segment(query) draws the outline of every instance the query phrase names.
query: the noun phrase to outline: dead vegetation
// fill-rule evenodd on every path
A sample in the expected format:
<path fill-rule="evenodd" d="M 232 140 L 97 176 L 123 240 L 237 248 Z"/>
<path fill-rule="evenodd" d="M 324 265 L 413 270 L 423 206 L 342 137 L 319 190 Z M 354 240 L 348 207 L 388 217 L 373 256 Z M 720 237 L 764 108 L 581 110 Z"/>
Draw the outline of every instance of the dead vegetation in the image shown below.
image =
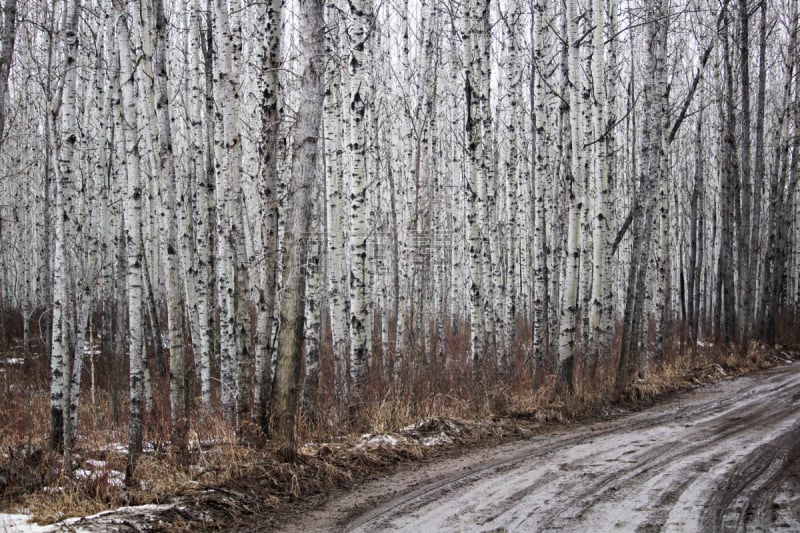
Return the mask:
<path fill-rule="evenodd" d="M 127 523 L 152 531 L 235 529 L 258 523 L 261 529 L 273 528 L 289 513 L 318 503 L 331 492 L 401 467 L 475 446 L 490 445 L 527 436 L 558 426 L 611 417 L 686 389 L 792 361 L 798 356 L 793 349 L 752 344 L 745 358 L 726 348 L 703 342 L 679 350 L 680 344 L 657 361 L 649 361 L 643 376 L 620 398 L 613 388 L 616 360 L 609 355 L 600 356 L 594 369 L 578 366 L 573 393 L 558 393 L 553 374 L 547 367 L 541 375 L 531 376 L 527 339 L 520 339 L 505 371 L 486 367 L 481 384 L 476 387 L 457 335 L 438 358 L 419 354 L 407 358 L 401 388 L 394 388 L 379 364 L 373 365 L 358 420 L 346 421 L 344 406 L 337 405 L 332 361 L 323 361 L 315 423 L 301 419 L 303 445 L 295 463 L 284 462 L 268 440 L 258 434 L 247 442 L 237 441 L 235 430 L 219 420 L 193 413 L 194 439 L 188 468 L 180 468 L 169 446 L 165 387 L 156 387 L 145 434 L 147 446 L 136 472 L 138 483 L 131 487 L 124 484 L 126 430 L 124 419 L 114 419 L 110 397 L 102 386 L 95 391 L 94 406 L 88 398 L 82 404 L 79 433 L 71 465 L 64 465 L 60 456 L 47 449 L 48 399 L 45 361 L 38 359 L 23 364 L 19 352 L 12 350 L 0 354 L 0 391 L 4 407 L 0 415 L 0 508 L 7 511 L 28 510 L 40 522 L 53 523 L 69 517 L 80 517 L 123 506 L 154 505 L 158 506 L 117 511 L 80 523 L 82 528 L 102 528 L 114 524 L 124 531 Z"/>

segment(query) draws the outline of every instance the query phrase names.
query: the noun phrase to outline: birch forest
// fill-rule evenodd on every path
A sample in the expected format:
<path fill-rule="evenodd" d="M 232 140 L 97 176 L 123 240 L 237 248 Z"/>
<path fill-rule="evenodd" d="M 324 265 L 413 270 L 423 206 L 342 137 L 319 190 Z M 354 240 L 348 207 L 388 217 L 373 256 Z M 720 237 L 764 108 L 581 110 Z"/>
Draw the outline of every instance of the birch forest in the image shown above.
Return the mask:
<path fill-rule="evenodd" d="M 49 446 L 68 457 L 97 397 L 107 397 L 116 421 L 127 430 L 127 476 L 133 476 L 152 420 L 165 417 L 175 450 L 188 450 L 193 432 L 209 418 L 222 420 L 244 441 L 258 435 L 294 454 L 302 431 L 368 427 L 377 406 L 413 417 L 450 402 L 470 402 L 478 413 L 548 387 L 564 398 L 600 379 L 622 395 L 663 359 L 713 344 L 745 357 L 757 342 L 774 343 L 796 326 L 800 291 L 800 53 L 797 0 L 31 0 L 3 0 L 0 33 L 0 345 L 21 347 L 28 368 L 39 370 L 49 387 Z"/>

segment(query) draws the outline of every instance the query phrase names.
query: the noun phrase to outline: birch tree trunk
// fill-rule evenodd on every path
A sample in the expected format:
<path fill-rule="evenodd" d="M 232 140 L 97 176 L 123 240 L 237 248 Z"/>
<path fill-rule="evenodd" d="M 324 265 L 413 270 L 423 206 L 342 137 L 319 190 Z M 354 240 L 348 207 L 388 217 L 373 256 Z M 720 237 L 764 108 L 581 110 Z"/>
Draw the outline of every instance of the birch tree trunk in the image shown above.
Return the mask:
<path fill-rule="evenodd" d="M 130 483 L 134 478 L 137 459 L 142 450 L 144 398 L 144 377 L 142 312 L 143 300 L 142 270 L 143 266 L 142 245 L 142 193 L 139 150 L 137 105 L 134 97 L 135 75 L 127 13 L 123 0 L 113 0 L 114 12 L 117 24 L 117 34 L 120 62 L 121 96 L 124 119 L 123 128 L 127 182 L 124 203 L 124 234 L 127 256 L 127 272 L 126 279 L 128 303 L 128 347 L 130 363 L 129 383 L 130 399 L 128 442 L 128 458 L 126 468 L 126 482 Z"/>
<path fill-rule="evenodd" d="M 200 55 L 204 47 L 200 0 L 189 0 L 187 47 L 189 52 L 188 78 L 189 82 L 189 103 L 187 111 L 189 125 L 190 149 L 193 154 L 206 154 L 192 159 L 196 183 L 193 203 L 197 207 L 194 216 L 195 260 L 193 264 L 193 280 L 197 300 L 196 311 L 199 328 L 199 339 L 193 339 L 199 349 L 195 353 L 199 376 L 202 407 L 205 412 L 210 412 L 212 404 L 211 369 L 213 329 L 213 296 L 215 281 L 211 250 L 213 245 L 211 238 L 215 218 L 211 200 L 214 193 L 214 182 L 213 165 L 207 162 L 213 158 L 213 152 L 206 150 L 211 140 L 207 138 L 209 127 L 213 128 L 210 115 L 203 121 L 207 108 L 202 104 L 209 99 L 213 100 L 207 81 L 211 70 L 202 71 Z M 210 52 L 205 49 L 206 58 L 210 58 Z M 203 85 L 207 92 L 204 96 Z"/>
<path fill-rule="evenodd" d="M 62 31 L 65 65 L 59 94 L 51 112 L 50 130 L 55 131 L 55 124 L 60 114 L 60 130 L 58 134 L 58 148 L 54 150 L 57 160 L 53 166 L 56 171 L 56 195 L 53 264 L 53 303 L 50 372 L 50 447 L 56 450 L 64 450 L 64 439 L 65 403 L 69 385 L 68 374 L 69 348 L 68 335 L 64 316 L 68 306 L 67 275 L 68 265 L 66 247 L 67 230 L 65 225 L 72 208 L 66 203 L 66 190 L 71 187 L 74 176 L 73 162 L 78 135 L 77 127 L 76 90 L 78 42 L 78 23 L 80 15 L 80 5 L 78 0 L 66 4 L 65 20 L 66 24 Z"/>
<path fill-rule="evenodd" d="M 478 0 L 471 0 L 467 5 L 464 21 L 464 47 L 465 89 L 467 160 L 466 198 L 469 264 L 470 308 L 470 347 L 474 380 L 480 379 L 482 372 L 482 361 L 486 354 L 486 338 L 485 307 L 487 302 L 484 269 L 484 260 L 487 253 L 484 249 L 487 244 L 485 210 L 485 194 L 486 188 L 484 166 L 485 161 L 481 99 L 482 82 L 481 78 L 480 53 L 478 42 L 482 39 Z"/>
<path fill-rule="evenodd" d="M 310 219 L 310 231 L 307 236 L 308 248 L 305 266 L 306 290 L 304 327 L 305 355 L 305 385 L 303 389 L 303 410 L 305 423 L 313 428 L 319 423 L 320 413 L 318 407 L 318 391 L 320 375 L 320 348 L 322 331 L 321 310 L 324 298 L 322 290 L 323 284 L 325 259 L 322 255 L 324 236 L 324 222 L 321 216 L 324 180 L 316 177 L 313 184 Z M 317 173 L 321 172 L 321 165 L 318 165 Z M 317 152 L 322 150 L 318 143 Z"/>
<path fill-rule="evenodd" d="M 773 171 L 770 180 L 767 226 L 768 232 L 765 257 L 763 262 L 761 275 L 762 283 L 760 299 L 760 334 L 768 342 L 773 342 L 775 337 L 778 305 L 782 273 L 784 268 L 785 251 L 780 248 L 785 234 L 782 226 L 786 225 L 788 217 L 786 199 L 794 199 L 792 187 L 786 187 L 791 173 L 796 179 L 797 165 L 797 135 L 791 146 L 791 166 L 793 173 L 787 171 L 788 159 L 790 159 L 789 124 L 798 114 L 797 102 L 792 103 L 792 79 L 796 79 L 796 64 L 798 21 L 797 1 L 793 0 L 790 39 L 784 64 L 785 77 L 781 107 L 782 111 L 778 116 L 776 138 L 772 160 Z"/>
<path fill-rule="evenodd" d="M 278 162 L 280 139 L 281 110 L 279 106 L 281 95 L 279 72 L 281 65 L 283 0 L 272 0 L 262 14 L 266 28 L 263 42 L 260 49 L 262 94 L 261 104 L 262 160 L 262 196 L 264 212 L 262 226 L 262 236 L 264 244 L 258 312 L 255 355 L 255 366 L 256 380 L 255 401 L 257 416 L 264 432 L 268 435 L 268 402 L 271 396 L 272 372 L 274 315 L 277 286 L 278 226 Z"/>
<path fill-rule="evenodd" d="M 578 297 L 581 250 L 580 228 L 582 208 L 584 200 L 584 161 L 583 139 L 580 126 L 581 98 L 580 90 L 581 80 L 579 56 L 577 0 L 566 0 L 566 44 L 569 53 L 563 60 L 568 63 L 568 72 L 570 83 L 569 98 L 570 162 L 567 181 L 569 193 L 569 219 L 566 246 L 566 268 L 562 295 L 559 338 L 559 355 L 557 372 L 560 386 L 570 390 L 573 385 L 574 353 L 576 338 L 576 329 L 579 318 Z"/>
<path fill-rule="evenodd" d="M 160 189 L 163 203 L 161 218 L 161 244 L 164 249 L 163 253 L 166 285 L 168 330 L 170 354 L 169 369 L 172 443 L 181 464 L 185 463 L 188 446 L 188 420 L 186 388 L 186 363 L 184 353 L 184 339 L 183 288 L 180 273 L 180 261 L 177 238 L 178 216 L 176 206 L 176 191 L 179 185 L 177 180 L 173 154 L 173 142 L 171 130 L 171 117 L 168 87 L 168 76 L 166 59 L 168 42 L 167 21 L 164 11 L 163 0 L 154 0 L 155 30 L 155 54 L 154 59 L 156 108 L 158 129 L 159 175 Z"/>
<path fill-rule="evenodd" d="M 355 0 L 350 3 L 350 18 L 352 25 L 350 36 L 350 60 L 349 105 L 351 112 L 349 136 L 349 156 L 351 163 L 351 200 L 349 233 L 350 261 L 350 408 L 354 408 L 363 393 L 364 366 L 369 353 L 367 329 L 373 327 L 369 313 L 367 282 L 367 190 L 370 179 L 367 175 L 366 158 L 366 117 L 368 102 L 365 62 L 368 43 L 370 22 L 372 18 L 370 0 Z"/>
<path fill-rule="evenodd" d="M 329 192 L 327 204 L 329 264 L 327 281 L 329 297 L 333 356 L 338 369 L 349 354 L 349 333 L 347 303 L 348 274 L 346 266 L 347 224 L 343 214 L 347 212 L 346 193 L 348 187 L 345 178 L 343 157 L 344 153 L 344 115 L 342 90 L 344 69 L 340 64 L 343 59 L 337 59 L 339 20 L 338 10 L 330 5 L 326 8 L 328 25 L 333 31 L 327 41 L 328 51 L 331 61 L 327 77 L 326 97 L 324 104 L 324 138 L 326 174 L 326 188 Z"/>
<path fill-rule="evenodd" d="M 610 143 L 612 126 L 609 120 L 609 109 L 613 102 L 608 102 L 606 90 L 605 31 L 605 6 L 603 0 L 594 0 L 592 9 L 594 26 L 593 35 L 592 77 L 594 98 L 592 107 L 596 148 L 595 198 L 594 203 L 592 266 L 592 290 L 590 308 L 586 310 L 588 314 L 589 330 L 585 333 L 591 344 L 589 348 L 592 360 L 590 364 L 593 369 L 599 350 L 608 345 L 611 338 L 611 327 L 610 314 L 607 310 L 611 305 L 611 285 L 608 280 L 611 263 L 610 247 L 608 241 L 609 199 L 610 195 L 608 154 Z M 613 83 L 613 73 L 608 78 L 608 83 Z M 614 35 L 609 46 L 613 47 Z M 615 1 L 611 0 L 613 10 Z"/>
<path fill-rule="evenodd" d="M 0 150 L 1 152 L 5 137 L 6 111 L 6 95 L 8 91 L 8 81 L 13 57 L 16 34 L 17 4 L 17 0 L 5 0 L 2 10 L 2 26 L 0 29 Z"/>
<path fill-rule="evenodd" d="M 552 46 L 552 34 L 551 27 L 553 23 L 552 4 L 547 0 L 537 1 L 534 7 L 531 41 L 535 43 L 532 53 L 532 70 L 530 82 L 531 116 L 531 132 L 533 156 L 532 161 L 532 173 L 534 202 L 533 245 L 533 278 L 533 351 L 534 365 L 533 370 L 535 379 L 540 375 L 549 344 L 550 300 L 549 280 L 551 273 L 548 267 L 549 246 L 547 231 L 548 202 L 546 185 L 550 180 L 554 170 L 549 160 L 553 146 L 552 132 L 548 127 L 548 114 L 546 104 L 547 87 L 550 82 L 547 77 L 551 62 L 547 56 Z"/>
<path fill-rule="evenodd" d="M 688 237 L 690 248 L 687 269 L 687 293 L 688 299 L 687 318 L 690 340 L 694 343 L 697 339 L 698 331 L 699 301 L 696 285 L 700 285 L 700 274 L 702 262 L 702 255 L 698 249 L 698 243 L 703 242 L 703 206 L 701 202 L 701 196 L 704 185 L 704 158 L 702 148 L 702 141 L 703 111 L 701 107 L 696 123 L 695 144 L 695 168 L 690 205 L 690 228 Z"/>
<path fill-rule="evenodd" d="M 240 388 L 245 386 L 241 379 L 242 359 L 247 355 L 241 314 L 237 312 L 240 306 L 248 306 L 248 299 L 243 297 L 242 288 L 248 285 L 242 265 L 245 260 L 242 244 L 241 189 L 241 139 L 239 129 L 238 79 L 235 69 L 234 54 L 238 53 L 238 39 L 231 28 L 227 0 L 216 0 L 214 14 L 214 34 L 219 47 L 219 57 L 215 64 L 215 98 L 221 123 L 215 133 L 217 161 L 216 180 L 218 229 L 217 240 L 217 287 L 220 310 L 221 336 L 220 340 L 221 398 L 223 418 L 239 426 L 241 400 Z"/>

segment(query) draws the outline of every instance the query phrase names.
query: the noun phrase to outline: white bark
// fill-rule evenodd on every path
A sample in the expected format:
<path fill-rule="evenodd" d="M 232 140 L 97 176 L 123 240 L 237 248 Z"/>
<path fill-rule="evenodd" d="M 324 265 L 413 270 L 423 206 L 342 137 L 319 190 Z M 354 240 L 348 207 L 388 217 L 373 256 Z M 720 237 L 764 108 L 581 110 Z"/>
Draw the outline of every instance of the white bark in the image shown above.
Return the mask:
<path fill-rule="evenodd" d="M 487 325 L 487 305 L 491 300 L 485 293 L 491 290 L 486 285 L 487 258 L 490 254 L 486 213 L 486 162 L 483 114 L 486 110 L 482 102 L 485 97 L 482 93 L 484 89 L 481 53 L 485 44 L 481 42 L 489 37 L 483 34 L 480 6 L 470 1 L 464 20 L 464 33 L 465 39 L 464 64 L 466 80 L 465 90 L 466 108 L 466 136 L 468 151 L 466 190 L 466 199 L 468 207 L 467 219 L 469 251 L 471 350 L 474 378 L 479 379 L 481 372 L 482 360 L 485 356 L 488 331 Z"/>
<path fill-rule="evenodd" d="M 130 389 L 130 405 L 129 418 L 127 479 L 133 479 L 137 458 L 142 449 L 142 420 L 145 400 L 144 393 L 143 329 L 142 322 L 143 291 L 142 276 L 143 259 L 142 254 L 142 190 L 140 170 L 139 140 L 137 132 L 138 116 L 134 97 L 135 75 L 127 13 L 122 0 L 114 0 L 114 13 L 116 18 L 120 65 L 122 111 L 124 116 L 123 131 L 125 142 L 125 161 L 127 178 L 124 204 L 125 236 L 127 257 L 128 335 L 128 349 L 130 361 L 129 385 Z"/>
<path fill-rule="evenodd" d="M 221 120 L 215 133 L 216 170 L 217 240 L 217 288 L 220 317 L 220 367 L 221 401 L 223 417 L 230 422 L 234 422 L 236 418 L 237 391 L 237 357 L 238 329 L 236 308 L 238 302 L 237 277 L 237 233 L 241 231 L 238 208 L 239 202 L 239 177 L 241 161 L 241 151 L 238 124 L 237 78 L 234 69 L 233 57 L 235 45 L 230 25 L 227 1 L 215 0 L 214 21 L 214 34 L 219 47 L 219 56 L 215 58 L 214 69 L 215 79 L 214 90 L 218 116 Z"/>
<path fill-rule="evenodd" d="M 273 0 L 259 12 L 260 20 L 266 27 L 260 51 L 262 95 L 261 106 L 261 169 L 262 175 L 261 192 L 263 205 L 262 234 L 264 253 L 261 268 L 261 286 L 259 290 L 259 302 L 255 354 L 256 387 L 254 400 L 263 428 L 268 423 L 267 403 L 271 394 L 274 342 L 272 337 L 277 286 L 278 218 L 278 164 L 280 137 L 280 129 L 282 117 L 280 106 L 281 94 L 280 80 L 278 74 L 281 63 L 283 23 L 282 25 L 283 0 Z"/>
<path fill-rule="evenodd" d="M 80 14 L 80 3 L 76 0 L 67 4 L 65 16 L 66 25 L 62 30 L 65 61 L 62 86 L 52 113 L 51 130 L 55 131 L 55 115 L 60 113 L 60 127 L 57 149 L 53 152 L 56 157 L 53 167 L 56 172 L 56 193 L 53 265 L 53 308 L 50 370 L 50 446 L 59 450 L 65 446 L 64 426 L 67 407 L 64 403 L 68 393 L 69 381 L 68 376 L 69 346 L 64 315 L 68 303 L 67 278 L 67 218 L 72 208 L 67 203 L 67 189 L 72 186 L 74 175 L 73 161 L 78 137 L 76 113 L 76 91 L 78 36 L 78 22 Z"/>
<path fill-rule="evenodd" d="M 352 177 L 350 197 L 351 201 L 349 228 L 350 270 L 350 398 L 359 398 L 363 392 L 365 369 L 369 351 L 367 330 L 372 326 L 369 310 L 367 283 L 367 259 L 368 217 L 367 190 L 370 178 L 367 174 L 366 158 L 367 128 L 366 114 L 368 105 L 367 82 L 365 66 L 371 16 L 371 0 L 355 0 L 350 2 L 350 17 L 352 24 L 350 31 L 350 74 L 348 104 L 352 112 L 349 125 L 349 145 L 350 173 Z"/>
<path fill-rule="evenodd" d="M 195 201 L 196 209 L 194 218 L 195 260 L 192 264 L 193 281 L 196 295 L 196 312 L 199 332 L 198 339 L 193 339 L 198 349 L 194 352 L 199 373 L 202 405 L 207 412 L 211 409 L 212 393 L 211 376 L 212 340 L 216 334 L 212 329 L 214 277 L 212 270 L 211 233 L 213 226 L 213 217 L 212 196 L 214 189 L 213 165 L 209 168 L 206 160 L 214 155 L 206 152 L 205 157 L 192 157 L 193 172 L 195 176 Z M 210 141 L 207 137 L 208 127 L 213 119 L 207 115 L 204 122 L 205 107 L 204 100 L 211 95 L 204 94 L 203 87 L 210 72 L 201 69 L 200 55 L 202 46 L 202 24 L 200 0 L 189 0 L 188 34 L 189 68 L 189 108 L 186 113 L 189 119 L 190 150 L 192 154 L 201 154 L 205 151 Z"/>
<path fill-rule="evenodd" d="M 607 236 L 609 215 L 609 167 L 607 163 L 609 104 L 606 97 L 605 24 L 605 6 L 603 0 L 593 0 L 593 45 L 592 68 L 594 139 L 596 143 L 595 170 L 595 209 L 593 221 L 593 232 L 591 302 L 588 311 L 589 317 L 589 329 L 586 333 L 592 346 L 604 346 L 610 341 L 611 329 L 610 321 L 604 317 L 604 313 L 609 304 L 607 300 L 611 297 L 607 271 L 611 265 L 610 249 Z"/>
<path fill-rule="evenodd" d="M 577 0 L 566 0 L 566 17 L 568 57 L 568 73 L 571 81 L 569 94 L 570 166 L 567 179 L 570 199 L 569 222 L 566 245 L 566 266 L 561 305 L 558 372 L 562 384 L 569 388 L 572 384 L 574 363 L 573 356 L 576 340 L 576 328 L 579 316 L 578 290 L 580 266 L 580 229 L 582 205 L 584 198 L 584 163 L 583 138 L 580 125 L 581 97 L 579 90 L 581 77 L 580 73 L 579 50 L 577 46 L 578 28 Z"/>

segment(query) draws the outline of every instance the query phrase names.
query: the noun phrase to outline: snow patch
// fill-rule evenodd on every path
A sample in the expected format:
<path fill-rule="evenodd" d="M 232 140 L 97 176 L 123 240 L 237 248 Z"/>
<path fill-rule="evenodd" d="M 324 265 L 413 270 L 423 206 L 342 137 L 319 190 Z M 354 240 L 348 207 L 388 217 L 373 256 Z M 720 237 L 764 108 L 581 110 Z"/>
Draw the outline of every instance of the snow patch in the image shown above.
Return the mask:
<path fill-rule="evenodd" d="M 93 480 L 91 481 L 105 480 L 108 485 L 113 487 L 120 488 L 124 487 L 124 481 L 125 477 L 123 473 L 115 470 L 101 471 L 82 469 L 76 469 L 73 473 L 74 479 L 83 480 Z"/>
<path fill-rule="evenodd" d="M 361 436 L 362 443 L 358 446 L 361 447 L 373 448 L 381 446 L 396 447 L 406 442 L 408 439 L 401 439 L 395 436 L 388 434 L 378 434 L 374 435 L 370 434 L 365 434 Z"/>
<path fill-rule="evenodd" d="M 24 358 L 8 358 L 6 359 L 0 360 L 0 364 L 13 365 L 23 365 L 25 361 Z"/>
<path fill-rule="evenodd" d="M 423 425 L 425 421 L 424 420 L 420 420 L 420 421 L 405 427 L 400 430 L 400 431 L 404 433 L 413 431 L 417 429 Z"/>
<path fill-rule="evenodd" d="M 57 531 L 53 525 L 43 526 L 31 522 L 31 516 L 26 514 L 10 514 L 0 513 L 0 530 L 4 533 L 48 533 Z"/>
<path fill-rule="evenodd" d="M 123 454 L 121 455 L 127 454 L 127 445 L 120 443 L 113 443 L 100 447 L 99 450 L 108 453 Z"/>
<path fill-rule="evenodd" d="M 448 444 L 452 444 L 454 441 L 454 439 L 443 431 L 437 435 L 426 436 L 421 439 L 420 442 L 423 446 L 429 447 L 434 446 Z"/>

